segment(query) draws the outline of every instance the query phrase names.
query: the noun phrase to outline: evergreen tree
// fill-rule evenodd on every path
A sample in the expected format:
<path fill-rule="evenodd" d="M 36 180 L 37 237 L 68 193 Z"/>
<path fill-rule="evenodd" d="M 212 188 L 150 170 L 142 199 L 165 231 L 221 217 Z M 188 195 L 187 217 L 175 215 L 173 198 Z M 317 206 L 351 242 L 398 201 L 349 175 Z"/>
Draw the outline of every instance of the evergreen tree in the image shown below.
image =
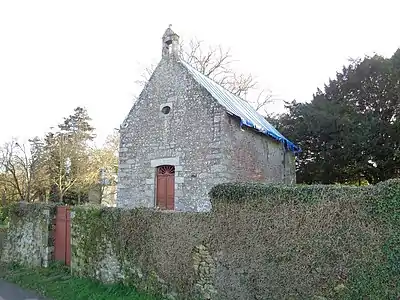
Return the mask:
<path fill-rule="evenodd" d="M 47 164 L 51 180 L 53 186 L 53 191 L 57 190 L 57 196 L 52 195 L 52 199 L 58 199 L 58 201 L 65 202 L 64 198 L 67 192 L 73 192 L 77 194 L 78 202 L 80 202 L 82 188 L 82 183 L 87 174 L 89 151 L 90 143 L 95 138 L 94 129 L 90 124 L 91 120 L 85 108 L 77 107 L 72 115 L 64 119 L 64 122 L 58 126 L 59 130 L 55 132 L 48 133 L 45 137 L 47 154 Z"/>
<path fill-rule="evenodd" d="M 389 60 L 380 56 L 366 57 L 362 60 L 354 60 L 325 85 L 324 90 L 318 90 L 310 103 L 300 103 L 294 102 L 286 104 L 289 112 L 278 119 L 274 120 L 278 128 L 302 147 L 303 151 L 299 156 L 297 167 L 298 173 L 298 182 L 305 183 L 350 183 L 359 182 L 364 178 L 370 183 L 374 183 L 399 176 L 400 161 L 400 49 Z"/>

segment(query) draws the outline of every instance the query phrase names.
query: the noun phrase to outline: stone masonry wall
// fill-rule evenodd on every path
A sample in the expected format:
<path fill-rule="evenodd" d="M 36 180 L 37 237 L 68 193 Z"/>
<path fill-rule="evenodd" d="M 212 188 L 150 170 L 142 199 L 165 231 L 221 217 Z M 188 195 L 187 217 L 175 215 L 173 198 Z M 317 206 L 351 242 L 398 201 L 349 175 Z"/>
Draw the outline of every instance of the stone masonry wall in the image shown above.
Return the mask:
<path fill-rule="evenodd" d="M 367 196 L 373 204 L 382 198 L 382 204 L 396 196 L 388 184 L 378 191 L 375 187 L 325 186 L 319 185 L 313 186 L 245 184 L 229 184 L 216 187 L 210 194 L 213 206 L 213 211 L 200 213 L 186 212 L 160 211 L 146 209 L 102 208 L 100 212 L 95 208 L 75 207 L 76 213 L 72 223 L 72 272 L 76 275 L 96 278 L 106 282 L 122 282 L 150 294 L 162 294 L 167 299 L 237 300 L 259 299 L 348 299 L 370 299 L 369 295 L 354 294 L 347 297 L 336 294 L 335 288 L 350 288 L 355 275 L 360 274 L 361 278 L 371 277 L 382 272 L 381 264 L 385 262 L 380 249 L 386 249 L 387 227 L 368 213 L 373 211 L 366 203 Z M 379 277 L 380 282 L 387 282 L 386 287 L 395 286 L 391 280 L 395 276 L 391 268 L 389 277 Z M 369 273 L 371 264 L 378 264 L 379 273 Z M 353 281 L 354 292 L 361 287 L 358 281 Z M 376 297 L 373 299 L 396 299 L 392 297 Z M 368 293 L 372 293 L 374 289 L 367 289 Z M 397 262 L 390 257 L 396 267 Z"/>
<path fill-rule="evenodd" d="M 42 266 L 47 267 L 52 257 L 54 247 L 51 236 L 52 224 L 54 216 L 53 210 L 48 208 L 44 209 L 32 210 L 22 208 L 18 213 L 11 214 L 9 228 L 3 243 L 3 249 L 1 257 L 1 262 L 15 262 L 31 266 Z M 28 207 L 36 207 L 33 205 L 25 205 Z"/>
<path fill-rule="evenodd" d="M 293 153 L 284 149 L 282 144 L 252 129 L 244 126 L 241 130 L 238 118 L 226 115 L 223 124 L 223 129 L 226 148 L 224 148 L 224 155 L 228 171 L 233 181 L 256 181 L 268 183 L 283 183 L 292 184 L 296 182 L 295 165 L 295 157 Z"/>
<path fill-rule="evenodd" d="M 251 181 L 295 183 L 295 169 L 293 153 L 285 151 L 281 144 L 266 136 L 247 128 L 240 130 L 238 119 L 228 115 L 225 110 L 201 85 L 197 83 L 182 64 L 174 58 L 163 58 L 159 64 L 121 127 L 117 203 L 118 207 L 155 207 L 156 173 L 157 167 L 163 165 L 175 165 L 175 211 L 209 211 L 211 207 L 207 193 L 215 184 L 233 181 Z M 165 115 L 161 110 L 167 105 L 171 111 Z"/>
<path fill-rule="evenodd" d="M 182 211 L 206 211 L 211 208 L 207 193 L 213 185 L 227 181 L 226 166 L 222 165 L 222 155 L 221 132 L 222 120 L 225 113 L 222 107 L 190 75 L 184 66 L 174 59 L 163 59 L 158 66 L 126 119 L 121 127 L 121 137 L 119 161 L 119 177 L 117 199 L 117 207 L 155 207 L 155 199 L 156 167 L 164 164 L 175 165 L 175 210 Z M 169 114 L 164 114 L 160 111 L 167 104 L 171 109 Z"/>
<path fill-rule="evenodd" d="M 1 258 L 1 254 L 3 247 L 4 241 L 6 237 L 7 229 L 5 228 L 0 228 L 0 256 Z"/>

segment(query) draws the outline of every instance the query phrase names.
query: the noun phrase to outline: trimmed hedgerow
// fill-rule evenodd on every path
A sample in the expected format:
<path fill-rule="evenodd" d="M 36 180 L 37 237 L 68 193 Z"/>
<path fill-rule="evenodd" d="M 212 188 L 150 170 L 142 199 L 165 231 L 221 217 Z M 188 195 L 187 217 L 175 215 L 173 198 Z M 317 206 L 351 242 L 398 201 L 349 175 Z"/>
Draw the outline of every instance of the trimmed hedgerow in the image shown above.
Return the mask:
<path fill-rule="evenodd" d="M 392 179 L 387 181 L 379 183 L 371 188 L 367 189 L 366 197 L 368 204 L 369 213 L 376 219 L 387 224 L 394 225 L 400 225 L 400 179 Z"/>
<path fill-rule="evenodd" d="M 99 279 L 106 282 L 119 281 L 150 293 L 168 295 L 170 299 L 190 299 L 196 295 L 200 299 L 309 299 L 313 297 L 333 299 L 397 299 L 400 294 L 400 180 L 391 180 L 374 186 L 360 187 L 315 185 L 311 186 L 289 186 L 242 183 L 224 184 L 214 187 L 210 192 L 213 209 L 211 213 L 187 213 L 165 212 L 147 209 L 131 209 L 88 207 L 74 207 L 72 223 L 72 273 Z"/>
<path fill-rule="evenodd" d="M 344 296 L 344 299 L 351 299 L 360 298 L 361 295 L 370 299 L 399 299 L 400 293 L 400 179 L 392 179 L 381 183 L 370 188 L 365 191 L 366 209 L 372 223 L 378 224 L 382 240 L 381 247 L 382 256 L 375 260 L 372 255 L 368 264 L 357 266 L 349 280 L 351 284 Z"/>
<path fill-rule="evenodd" d="M 213 291 L 218 290 L 217 299 L 244 299 L 251 297 L 274 299 L 290 298 L 307 299 L 313 296 L 325 296 L 340 299 L 354 291 L 360 295 L 368 295 L 368 290 L 360 290 L 360 276 L 356 276 L 359 266 L 373 267 L 371 262 L 386 260 L 382 246 L 385 240 L 378 223 L 371 219 L 372 208 L 368 206 L 367 196 L 376 197 L 370 188 L 331 186 L 287 186 L 237 183 L 218 185 L 210 193 L 214 209 L 210 214 L 182 213 L 172 213 L 141 209 L 128 210 L 111 208 L 77 208 L 73 222 L 73 256 L 76 263 L 73 267 L 79 274 L 107 281 L 118 280 L 135 286 L 139 289 L 162 294 L 175 292 L 186 300 L 201 282 L 200 293 L 204 298 Z M 209 267 L 200 272 L 211 276 L 196 275 L 197 265 Z M 199 250 L 193 255 L 193 251 L 197 246 Z"/>
<path fill-rule="evenodd" d="M 5 211 L 7 212 L 7 216 L 11 218 L 14 217 L 20 218 L 33 216 L 33 217 L 46 210 L 48 210 L 52 216 L 53 215 L 54 215 L 58 206 L 63 206 L 66 204 L 51 202 L 53 203 L 41 203 L 16 202 L 5 207 Z"/>
<path fill-rule="evenodd" d="M 365 190 L 361 187 L 334 185 L 290 185 L 272 184 L 252 183 L 227 183 L 214 186 L 209 193 L 213 206 L 216 207 L 221 204 L 258 202 L 262 201 L 276 204 L 292 202 L 295 203 L 314 203 L 329 200 L 336 200 L 348 197 L 355 197 Z"/>
<path fill-rule="evenodd" d="M 397 299 L 400 295 L 400 179 L 392 179 L 374 186 L 356 187 L 334 185 L 288 186 L 253 183 L 232 183 L 215 186 L 210 192 L 213 208 L 220 213 L 241 208 L 236 213 L 236 221 L 240 222 L 239 216 L 244 214 L 243 210 L 256 208 L 259 212 L 254 212 L 254 218 L 258 217 L 265 218 L 270 213 L 260 214 L 260 210 L 270 210 L 274 218 L 268 219 L 273 223 L 285 223 L 286 228 L 295 218 L 308 216 L 318 206 L 322 214 L 327 214 L 319 220 L 314 216 L 315 222 L 303 223 L 305 230 L 301 232 L 297 231 L 297 236 L 287 240 L 287 231 L 283 230 L 277 233 L 281 236 L 270 236 L 273 240 L 278 240 L 288 248 L 292 247 L 289 243 L 302 244 L 307 247 L 314 244 L 314 250 L 312 263 L 322 270 L 327 280 L 317 289 L 309 287 L 309 296 L 316 295 L 336 299 L 357 299 L 361 298 L 376 299 Z M 322 226 L 328 229 L 325 218 L 330 218 L 335 214 L 339 214 L 330 223 L 332 232 L 317 233 Z M 295 280 L 286 280 L 290 290 L 302 291 L 301 285 L 296 287 Z M 320 239 L 339 239 L 340 243 L 320 243 L 316 241 Z M 302 277 L 304 285 L 313 275 L 307 274 Z M 307 264 L 305 259 L 300 263 L 302 254 L 298 252 L 299 266 Z M 290 274 L 295 266 L 287 267 L 285 273 Z M 336 268 L 341 269 L 339 273 L 330 273 L 329 269 L 333 270 Z M 277 278 L 282 277 L 276 272 L 271 276 Z M 306 294 L 299 293 L 297 297 L 306 297 Z M 351 248 L 351 243 L 355 246 L 352 251 L 347 251 Z M 275 256 L 282 255 L 276 250 Z M 346 259 L 339 258 L 345 254 Z M 342 248 L 347 243 L 349 247 Z M 331 213 L 327 212 L 328 206 Z M 281 251 L 286 252 L 280 246 Z"/>

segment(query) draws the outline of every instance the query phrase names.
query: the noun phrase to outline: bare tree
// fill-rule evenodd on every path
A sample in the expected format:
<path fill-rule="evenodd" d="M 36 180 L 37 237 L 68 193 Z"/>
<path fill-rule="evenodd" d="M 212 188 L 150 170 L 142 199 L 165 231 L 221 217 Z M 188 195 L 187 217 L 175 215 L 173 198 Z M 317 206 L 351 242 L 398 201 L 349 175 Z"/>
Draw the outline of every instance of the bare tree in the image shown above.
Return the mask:
<path fill-rule="evenodd" d="M 90 156 L 90 160 L 93 181 L 99 188 L 100 195 L 99 199 L 99 203 L 102 204 L 103 199 L 108 199 L 112 198 L 115 194 L 115 189 L 117 177 L 118 159 L 119 144 L 120 138 L 119 131 L 115 128 L 112 134 L 108 135 L 102 148 L 96 149 L 92 152 Z"/>
<path fill-rule="evenodd" d="M 0 192 L 2 195 L 2 199 L 5 199 L 5 203 L 9 203 L 17 201 L 22 198 L 21 197 L 18 193 L 13 185 L 9 183 L 13 182 L 12 178 L 11 181 L 9 178 L 11 178 L 10 176 L 3 173 L 1 174 L 0 175 Z"/>
<path fill-rule="evenodd" d="M 245 74 L 237 73 L 231 69 L 235 61 L 232 57 L 230 49 L 223 49 L 222 46 L 211 46 L 205 50 L 204 42 L 196 39 L 191 39 L 187 45 L 182 41 L 180 49 L 180 55 L 184 60 L 201 73 L 205 75 L 236 95 L 241 97 L 245 97 L 245 94 L 250 90 L 255 88 L 257 84 L 251 74 Z"/>
<path fill-rule="evenodd" d="M 119 148 L 120 140 L 120 136 L 119 129 L 117 129 L 115 128 L 112 133 L 107 136 L 104 145 L 103 149 L 104 148 L 114 153 L 115 157 L 118 157 Z"/>
<path fill-rule="evenodd" d="M 259 84 L 252 75 L 235 72 L 232 68 L 235 61 L 232 57 L 230 49 L 225 49 L 221 46 L 211 46 L 207 48 L 204 46 L 204 42 L 197 39 L 191 39 L 188 44 L 181 40 L 180 51 L 180 57 L 201 73 L 207 76 L 234 94 L 249 102 L 258 110 L 265 107 L 268 104 L 272 102 L 272 96 L 263 89 L 259 94 L 258 98 L 254 100 L 248 99 L 248 93 L 252 91 L 257 92 Z M 135 83 L 142 87 L 146 84 L 155 69 L 156 64 L 152 64 L 144 69 L 139 79 Z"/>
<path fill-rule="evenodd" d="M 0 166 L 5 175 L 0 178 L 5 184 L 14 188 L 21 200 L 27 201 L 31 201 L 33 192 L 32 188 L 35 177 L 35 173 L 38 162 L 38 159 L 33 156 L 30 147 L 24 144 L 21 144 L 14 140 L 5 144 L 0 151 Z"/>
<path fill-rule="evenodd" d="M 270 90 L 264 91 L 266 90 L 262 90 L 259 92 L 257 97 L 249 97 L 248 102 L 254 107 L 256 111 L 260 112 L 263 115 L 269 117 L 271 116 L 271 114 L 267 109 L 268 106 L 278 101 L 283 101 L 284 103 L 284 100 L 273 95 L 271 91 Z"/>

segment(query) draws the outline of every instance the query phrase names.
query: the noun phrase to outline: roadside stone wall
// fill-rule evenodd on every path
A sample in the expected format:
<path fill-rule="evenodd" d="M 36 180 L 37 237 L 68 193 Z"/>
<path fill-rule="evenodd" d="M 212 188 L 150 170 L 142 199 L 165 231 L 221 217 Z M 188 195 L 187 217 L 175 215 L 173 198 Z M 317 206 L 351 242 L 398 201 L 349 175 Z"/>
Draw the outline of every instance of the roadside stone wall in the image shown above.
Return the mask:
<path fill-rule="evenodd" d="M 5 228 L 0 228 L 0 258 L 1 256 L 2 251 L 5 238 L 7 233 L 7 229 Z"/>
<path fill-rule="evenodd" d="M 85 206 L 75 207 L 71 215 L 72 255 L 71 271 L 74 275 L 95 278 L 107 283 L 118 282 L 133 286 L 140 291 L 170 299 L 225 300 L 240 299 L 395 299 L 399 294 L 398 252 L 400 254 L 399 236 L 400 180 L 390 180 L 374 186 L 358 187 L 334 185 L 295 186 L 291 185 L 270 185 L 251 183 L 235 183 L 219 185 L 210 191 L 213 211 L 204 213 L 161 211 L 150 209 L 129 209 Z M 7 236 L 2 260 L 6 262 L 12 261 L 35 266 L 47 264 L 49 251 L 48 237 L 52 210 L 23 205 L 14 208 L 10 214 L 10 232 Z"/>
<path fill-rule="evenodd" d="M 71 232 L 72 253 L 71 268 L 75 275 L 95 278 L 107 283 L 116 282 L 122 282 L 133 286 L 148 293 L 161 294 L 172 299 L 193 298 L 195 292 L 199 295 L 207 295 L 213 292 L 210 286 L 212 275 L 210 264 L 211 260 L 206 250 L 200 247 L 197 252 L 195 248 L 203 244 L 212 229 L 208 213 L 184 213 L 156 211 L 147 209 L 133 209 L 76 207 L 74 213 Z M 174 228 L 185 228 L 188 234 L 174 235 Z M 197 283 L 196 291 L 192 290 L 192 283 Z"/>
<path fill-rule="evenodd" d="M 1 262 L 14 262 L 30 266 L 42 266 L 47 267 L 52 258 L 54 247 L 52 237 L 52 227 L 55 210 L 49 207 L 32 204 L 20 203 L 13 206 L 10 212 L 9 218 L 10 222 L 8 230 L 3 242 L 3 248 L 1 258 Z"/>
<path fill-rule="evenodd" d="M 233 183 L 216 186 L 210 194 L 213 207 L 212 212 L 178 212 L 139 208 L 133 209 L 111 208 L 104 209 L 76 208 L 72 228 L 72 270 L 76 275 L 96 278 L 106 282 L 123 282 L 149 294 L 162 295 L 170 299 L 226 300 L 235 299 L 316 299 L 321 296 L 330 299 L 358 299 L 358 280 L 366 278 L 358 276 L 359 269 L 372 267 L 375 262 L 385 262 L 384 246 L 385 240 L 385 227 L 374 219 L 371 213 L 376 202 L 380 197 L 384 203 L 394 194 L 383 197 L 380 190 L 369 187 L 316 186 L 270 185 L 251 183 Z M 347 298 L 338 294 L 350 291 L 355 294 Z M 362 295 L 368 295 L 369 291 L 364 291 Z"/>
<path fill-rule="evenodd" d="M 199 296 L 202 299 L 216 299 L 217 294 L 217 290 L 214 286 L 214 281 L 216 270 L 215 262 L 209 251 L 206 246 L 202 245 L 197 245 L 193 250 L 193 256 L 192 256 L 195 273 L 196 282 L 194 286 L 194 294 Z"/>

